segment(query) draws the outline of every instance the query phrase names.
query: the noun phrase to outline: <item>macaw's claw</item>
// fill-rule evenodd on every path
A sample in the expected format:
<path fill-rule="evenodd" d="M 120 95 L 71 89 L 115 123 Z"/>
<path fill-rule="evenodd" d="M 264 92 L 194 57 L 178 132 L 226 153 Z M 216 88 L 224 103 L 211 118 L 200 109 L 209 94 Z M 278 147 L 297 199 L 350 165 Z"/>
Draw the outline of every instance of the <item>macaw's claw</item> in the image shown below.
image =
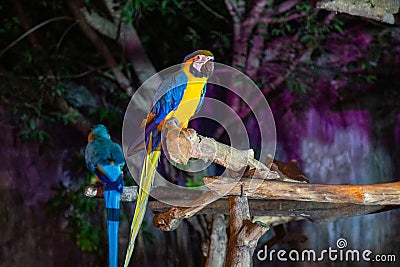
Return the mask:
<path fill-rule="evenodd" d="M 190 128 L 185 128 L 187 129 L 182 129 L 182 132 L 187 134 L 190 135 L 195 135 L 196 133 L 196 131 L 194 129 Z"/>

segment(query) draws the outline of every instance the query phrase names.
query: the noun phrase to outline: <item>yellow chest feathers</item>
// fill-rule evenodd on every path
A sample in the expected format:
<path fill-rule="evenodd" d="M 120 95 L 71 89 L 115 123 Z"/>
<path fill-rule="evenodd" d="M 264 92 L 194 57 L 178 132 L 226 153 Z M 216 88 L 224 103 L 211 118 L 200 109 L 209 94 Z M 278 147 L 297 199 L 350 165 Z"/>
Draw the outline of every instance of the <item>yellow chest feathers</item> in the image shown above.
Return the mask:
<path fill-rule="evenodd" d="M 173 117 L 177 119 L 181 125 L 181 127 L 186 127 L 190 119 L 194 114 L 197 108 L 200 101 L 200 97 L 202 93 L 204 86 L 207 82 L 207 78 L 198 78 L 192 75 L 188 70 L 188 66 L 185 65 L 183 69 L 188 77 L 188 83 L 183 95 L 183 97 L 177 109 L 169 114 L 166 119 L 168 119 Z"/>

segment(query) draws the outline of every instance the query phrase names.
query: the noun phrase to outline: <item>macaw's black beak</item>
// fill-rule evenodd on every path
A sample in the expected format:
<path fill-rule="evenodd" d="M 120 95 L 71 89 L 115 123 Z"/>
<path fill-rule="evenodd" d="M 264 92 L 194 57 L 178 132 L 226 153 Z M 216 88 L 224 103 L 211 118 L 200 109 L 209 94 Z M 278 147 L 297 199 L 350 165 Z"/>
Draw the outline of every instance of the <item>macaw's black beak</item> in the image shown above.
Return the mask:
<path fill-rule="evenodd" d="M 208 78 L 209 77 L 212 75 L 214 67 L 214 64 L 212 59 L 210 59 L 204 63 L 201 68 L 201 72 L 203 75 L 204 76 Z"/>

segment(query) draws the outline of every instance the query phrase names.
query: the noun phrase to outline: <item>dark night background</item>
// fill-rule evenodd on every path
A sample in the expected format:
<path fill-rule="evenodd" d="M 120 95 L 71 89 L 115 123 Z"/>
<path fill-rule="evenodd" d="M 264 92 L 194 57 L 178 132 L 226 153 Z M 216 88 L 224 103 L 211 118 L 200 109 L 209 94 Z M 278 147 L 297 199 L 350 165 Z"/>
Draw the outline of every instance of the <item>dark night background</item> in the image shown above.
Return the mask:
<path fill-rule="evenodd" d="M 312 183 L 342 184 L 364 184 L 397 181 L 400 174 L 399 159 L 400 123 L 400 27 L 358 17 L 315 9 L 307 1 L 212 1 L 140 0 L 126 1 L 77 0 L 31 1 L 15 0 L 0 2 L 0 156 L 0 266 L 107 266 L 107 245 L 103 201 L 84 198 L 82 189 L 94 180 L 84 165 L 83 152 L 91 126 L 98 123 L 107 125 L 114 140 L 120 143 L 123 118 L 132 93 L 148 78 L 158 71 L 181 62 L 185 55 L 197 49 L 207 49 L 213 52 L 217 62 L 235 67 L 253 79 L 268 100 L 275 118 L 277 137 L 276 158 L 284 161 L 296 159 Z M 285 229 L 294 236 L 304 236 L 308 238 L 286 239 L 273 248 L 323 250 L 329 246 L 334 247 L 338 238 L 345 238 L 350 249 L 368 249 L 377 254 L 399 254 L 399 211 L 390 211 L 384 213 L 348 218 L 325 224 L 317 224 L 307 221 L 289 223 Z M 203 246 L 209 235 L 208 217 L 197 216 L 183 222 L 175 232 L 164 233 L 153 227 L 150 212 L 139 236 L 132 263 L 136 266 L 204 266 Z M 206 94 L 224 101 L 237 112 L 246 125 L 253 150 L 259 149 L 259 131 L 253 129 L 256 125 L 255 118 L 235 95 L 211 89 Z M 123 203 L 120 228 L 120 264 L 124 258 L 133 203 Z M 204 120 L 193 123 L 192 127 L 222 142 L 227 140 L 226 134 L 214 124 Z M 350 263 L 291 263 L 286 265 L 277 261 L 276 266 L 355 266 Z M 174 172 L 173 181 L 195 186 L 202 180 Z M 273 234 L 268 232 L 260 242 L 259 247 Z M 127 173 L 126 185 L 135 184 Z M 266 266 L 265 262 L 255 261 L 254 266 Z"/>

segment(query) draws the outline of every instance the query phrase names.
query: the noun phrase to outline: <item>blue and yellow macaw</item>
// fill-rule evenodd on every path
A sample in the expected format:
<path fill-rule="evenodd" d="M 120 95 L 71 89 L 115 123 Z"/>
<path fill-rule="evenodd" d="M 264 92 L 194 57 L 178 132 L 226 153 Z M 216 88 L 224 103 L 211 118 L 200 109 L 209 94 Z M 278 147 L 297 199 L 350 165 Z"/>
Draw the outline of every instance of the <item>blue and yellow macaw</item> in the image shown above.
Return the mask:
<path fill-rule="evenodd" d="M 119 221 L 120 195 L 123 191 L 124 184 L 123 179 L 123 174 L 122 170 L 125 163 L 123 153 L 120 145 L 111 141 L 109 133 L 104 125 L 96 125 L 88 136 L 88 143 L 85 152 L 85 158 L 88 169 L 98 177 L 104 183 L 104 196 L 106 209 L 109 249 L 109 267 L 114 267 L 118 266 L 118 231 Z"/>
<path fill-rule="evenodd" d="M 214 58 L 212 53 L 206 50 L 198 50 L 185 57 L 181 69 L 175 73 L 167 77 L 160 85 L 155 96 L 155 103 L 145 121 L 145 144 L 146 150 L 141 171 L 139 192 L 133 220 L 131 226 L 131 233 L 130 240 L 125 260 L 124 267 L 128 266 L 133 250 L 135 241 L 145 213 L 148 200 L 149 191 L 153 181 L 155 172 L 161 152 L 161 134 L 165 121 L 174 118 L 179 122 L 181 128 L 186 128 L 190 119 L 202 105 L 206 89 L 207 79 L 212 75 L 214 67 Z"/>

